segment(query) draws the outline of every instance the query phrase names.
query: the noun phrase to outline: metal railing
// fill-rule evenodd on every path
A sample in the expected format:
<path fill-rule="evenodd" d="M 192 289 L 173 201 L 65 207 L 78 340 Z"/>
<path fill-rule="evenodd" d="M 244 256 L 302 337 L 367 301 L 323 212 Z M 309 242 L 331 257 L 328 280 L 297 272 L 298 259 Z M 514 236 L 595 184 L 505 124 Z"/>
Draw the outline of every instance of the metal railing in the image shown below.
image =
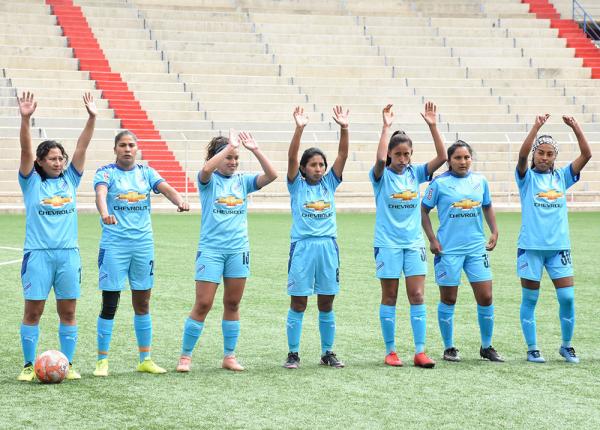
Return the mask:
<path fill-rule="evenodd" d="M 596 21 L 584 8 L 577 0 L 573 0 L 572 6 L 573 18 L 574 21 L 579 22 L 583 30 L 587 36 L 596 41 L 600 39 L 600 27 Z"/>

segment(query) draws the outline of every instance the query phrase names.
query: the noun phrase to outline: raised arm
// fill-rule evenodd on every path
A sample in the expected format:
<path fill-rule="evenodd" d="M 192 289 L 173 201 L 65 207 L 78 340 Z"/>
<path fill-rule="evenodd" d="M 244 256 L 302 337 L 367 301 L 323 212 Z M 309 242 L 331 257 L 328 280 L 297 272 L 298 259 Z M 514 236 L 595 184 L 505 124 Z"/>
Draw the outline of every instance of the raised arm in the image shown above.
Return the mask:
<path fill-rule="evenodd" d="M 95 104 L 93 96 L 88 92 L 83 95 L 84 105 L 88 113 L 88 119 L 84 128 L 78 139 L 72 160 L 72 165 L 79 173 L 83 172 L 86 156 L 86 152 L 93 135 L 95 126 L 95 122 L 98 110 Z"/>
<path fill-rule="evenodd" d="M 258 147 L 258 145 L 250 133 L 242 132 L 239 135 L 240 140 L 244 147 L 254 154 L 254 155 L 259 162 L 264 173 L 257 178 L 257 185 L 259 189 L 273 182 L 277 177 L 277 172 L 271 163 Z"/>
<path fill-rule="evenodd" d="M 230 129 L 229 138 L 229 144 L 225 148 L 208 160 L 206 162 L 200 171 L 199 176 L 200 182 L 205 184 L 209 182 L 213 173 L 218 167 L 221 162 L 226 158 L 228 154 L 239 146 L 239 139 Z"/>
<path fill-rule="evenodd" d="M 349 133 L 348 129 L 349 123 L 348 118 L 349 110 L 344 111 L 341 106 L 335 106 L 333 109 L 333 119 L 340 127 L 340 139 L 338 147 L 338 154 L 332 168 L 336 176 L 341 179 L 348 155 L 349 141 Z"/>
<path fill-rule="evenodd" d="M 302 135 L 304 128 L 308 123 L 308 117 L 304 112 L 303 107 L 298 106 L 294 109 L 293 116 L 296 126 L 288 151 L 288 161 L 287 178 L 290 182 L 294 180 L 298 174 L 299 164 L 298 154 Z"/>
<path fill-rule="evenodd" d="M 107 185 L 102 184 L 96 185 L 95 192 L 96 196 L 95 200 L 96 206 L 101 218 L 103 223 L 108 225 L 117 224 L 116 216 L 109 214 L 106 199 L 108 191 Z"/>
<path fill-rule="evenodd" d="M 536 138 L 537 134 L 541 128 L 551 115 L 548 114 L 536 116 L 535 122 L 532 127 L 525 139 L 519 151 L 517 167 L 518 172 L 520 177 L 524 177 L 527 171 L 527 163 L 528 157 L 531 151 L 532 146 Z"/>
<path fill-rule="evenodd" d="M 373 172 L 374 172 L 375 179 L 379 180 L 382 175 L 386 165 L 389 141 L 390 141 L 390 133 L 394 115 L 392 110 L 393 104 L 387 104 L 382 111 L 382 116 L 383 124 L 376 155 L 376 159 Z"/>
<path fill-rule="evenodd" d="M 30 120 L 32 115 L 37 107 L 37 103 L 34 99 L 33 93 L 27 92 L 28 93 L 23 92 L 21 98 L 17 97 L 17 101 L 21 117 L 20 136 L 20 141 L 21 151 L 19 171 L 23 176 L 29 175 L 33 170 L 35 157 L 32 146 L 30 127 Z"/>
<path fill-rule="evenodd" d="M 496 246 L 499 234 L 496 222 L 495 212 L 491 204 L 487 206 L 482 207 L 483 213 L 491 233 L 488 241 L 486 245 L 486 251 L 492 251 Z"/>
<path fill-rule="evenodd" d="M 427 174 L 431 175 L 447 161 L 446 153 L 443 139 L 437 127 L 437 106 L 432 102 L 428 101 L 425 105 L 424 111 L 421 115 L 427 124 L 433 139 L 436 152 L 436 157 L 427 163 Z"/>
<path fill-rule="evenodd" d="M 421 214 L 422 226 L 428 239 L 430 243 L 430 251 L 436 255 L 442 252 L 442 248 L 434 233 L 429 213 L 432 210 L 424 205 L 421 205 Z"/>
<path fill-rule="evenodd" d="M 580 126 L 574 117 L 566 116 L 562 116 L 563 120 L 573 131 L 577 139 L 580 152 L 580 154 L 571 164 L 574 175 L 578 175 L 592 157 L 591 149 L 587 140 Z"/>
<path fill-rule="evenodd" d="M 189 204 L 183 198 L 180 193 L 176 190 L 169 184 L 165 181 L 160 182 L 156 188 L 162 194 L 172 203 L 177 207 L 177 212 L 182 212 L 189 211 Z"/>

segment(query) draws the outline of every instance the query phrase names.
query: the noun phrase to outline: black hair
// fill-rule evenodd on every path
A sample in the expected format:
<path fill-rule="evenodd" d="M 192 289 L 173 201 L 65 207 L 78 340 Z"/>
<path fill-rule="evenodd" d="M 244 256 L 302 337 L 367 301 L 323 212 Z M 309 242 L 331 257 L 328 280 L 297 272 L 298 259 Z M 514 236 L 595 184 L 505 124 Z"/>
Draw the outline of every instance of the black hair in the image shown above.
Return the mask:
<path fill-rule="evenodd" d="M 46 140 L 39 144 L 36 150 L 36 160 L 34 160 L 34 169 L 42 179 L 44 182 L 48 177 L 40 164 L 37 161 L 45 158 L 48 154 L 51 149 L 58 148 L 65 159 L 65 166 L 68 161 L 68 155 L 63 147 L 60 143 L 53 140 Z"/>
<path fill-rule="evenodd" d="M 389 142 L 388 147 L 388 153 L 392 151 L 398 145 L 406 143 L 412 149 L 413 145 L 412 141 L 405 132 L 401 130 L 396 130 L 392 135 Z M 389 166 L 391 163 L 391 159 L 388 155 L 386 158 L 386 166 Z"/>
<path fill-rule="evenodd" d="M 302 170 L 305 169 L 308 162 L 313 156 L 319 155 L 323 158 L 325 166 L 326 171 L 328 165 L 326 157 L 324 153 L 319 149 L 315 147 L 312 147 L 305 150 L 300 160 L 300 165 L 303 169 L 299 169 L 302 176 L 306 178 L 305 172 Z"/>
<path fill-rule="evenodd" d="M 206 161 L 210 160 L 213 157 L 231 142 L 228 137 L 222 136 L 217 136 L 212 138 L 207 147 L 207 152 Z"/>
<path fill-rule="evenodd" d="M 138 139 L 136 135 L 132 132 L 129 130 L 123 130 L 116 135 L 114 141 L 114 148 L 116 148 L 117 144 L 120 140 L 122 138 L 125 136 L 131 136 L 137 144 Z"/>
<path fill-rule="evenodd" d="M 448 170 L 450 171 L 452 170 L 450 161 L 451 157 L 455 151 L 459 148 L 466 148 L 471 156 L 473 155 L 473 151 L 470 145 L 462 140 L 457 140 L 457 141 L 447 148 L 447 156 Z"/>

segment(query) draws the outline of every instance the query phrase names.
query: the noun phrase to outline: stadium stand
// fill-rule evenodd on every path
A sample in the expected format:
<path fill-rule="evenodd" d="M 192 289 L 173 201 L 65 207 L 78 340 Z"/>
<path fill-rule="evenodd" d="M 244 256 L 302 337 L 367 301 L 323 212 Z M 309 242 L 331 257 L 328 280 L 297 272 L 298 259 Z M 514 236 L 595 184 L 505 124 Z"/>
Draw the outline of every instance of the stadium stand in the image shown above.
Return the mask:
<path fill-rule="evenodd" d="M 544 7 L 546 0 L 415 0 L 411 1 L 321 0 L 78 0 L 73 3 L 69 0 L 8 0 L 0 3 L 0 51 L 4 59 L 0 79 L 0 147 L 4 155 L 0 163 L 0 201 L 7 206 L 22 202 L 15 173 L 19 155 L 16 92 L 32 89 L 40 103 L 34 119 L 34 143 L 46 137 L 63 141 L 71 153 L 86 116 L 80 97 L 85 90 L 94 92 L 100 112 L 79 201 L 92 203 L 91 181 L 95 168 L 112 160 L 112 136 L 123 126 L 140 133 L 144 162 L 165 168 L 165 175 L 185 169 L 188 181 L 179 176 L 168 177 L 197 204 L 193 177 L 203 163 L 204 149 L 211 136 L 228 133 L 229 128 L 251 131 L 281 173 L 277 182 L 252 197 L 254 208 L 288 208 L 288 200 L 284 177 L 288 144 L 294 128 L 291 113 L 295 105 L 303 105 L 312 119 L 305 132 L 303 146 L 320 146 L 333 160 L 337 146 L 338 128 L 331 118 L 331 107 L 337 103 L 351 110 L 351 152 L 338 198 L 341 209 L 373 208 L 373 197 L 367 174 L 373 162 L 381 121 L 381 107 L 394 102 L 395 126 L 406 131 L 415 141 L 415 162 L 427 161 L 434 153 L 427 127 L 419 115 L 427 99 L 438 104 L 440 129 L 449 143 L 459 138 L 471 143 L 477 152 L 474 168 L 488 176 L 496 203 L 515 208 L 519 198 L 513 176 L 518 148 L 537 112 L 554 115 L 544 130 L 562 143 L 559 163 L 564 163 L 578 153 L 574 137 L 560 119 L 561 114 L 573 115 L 581 122 L 596 155 L 600 147 L 600 82 L 594 68 L 600 66 L 596 49 L 564 12 L 562 18 Z M 573 187 L 568 198 L 578 207 L 598 207 L 600 194 L 600 162 L 592 160 L 586 169 L 585 180 Z M 99 44 L 80 45 L 84 21 Z M 258 163 L 242 151 L 241 170 L 258 170 Z M 132 107 L 146 116 L 131 114 Z"/>

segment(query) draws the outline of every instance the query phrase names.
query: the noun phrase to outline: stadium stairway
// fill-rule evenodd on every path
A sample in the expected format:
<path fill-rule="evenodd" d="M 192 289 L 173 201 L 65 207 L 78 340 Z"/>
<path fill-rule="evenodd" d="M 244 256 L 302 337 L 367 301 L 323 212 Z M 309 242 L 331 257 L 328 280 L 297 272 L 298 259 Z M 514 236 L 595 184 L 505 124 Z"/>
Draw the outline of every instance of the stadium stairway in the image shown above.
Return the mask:
<path fill-rule="evenodd" d="M 549 0 L 522 0 L 524 3 L 529 4 L 529 11 L 535 14 L 538 19 L 550 19 L 550 27 L 558 29 L 558 37 L 567 39 L 566 47 L 575 48 L 575 57 L 583 58 L 583 66 L 592 68 L 591 78 L 596 79 L 600 79 L 600 51 L 593 42 L 583 31 L 579 26 L 579 24 L 571 19 L 563 19 L 554 6 Z"/>
<path fill-rule="evenodd" d="M 154 125 L 119 74 L 112 71 L 110 65 L 92 32 L 82 12 L 80 7 L 74 5 L 72 0 L 46 0 L 62 29 L 63 33 L 68 39 L 68 44 L 73 50 L 74 57 L 79 60 L 79 70 L 90 71 L 90 78 L 96 82 L 96 88 L 102 91 L 102 97 L 108 100 L 108 105 L 114 110 L 116 118 L 121 119 L 121 127 L 130 130 L 136 134 L 139 139 L 138 143 L 144 158 L 150 166 L 154 168 L 177 190 L 182 191 L 186 189 L 186 180 L 188 190 L 194 190 L 194 185 L 186 178 L 185 173 Z"/>

